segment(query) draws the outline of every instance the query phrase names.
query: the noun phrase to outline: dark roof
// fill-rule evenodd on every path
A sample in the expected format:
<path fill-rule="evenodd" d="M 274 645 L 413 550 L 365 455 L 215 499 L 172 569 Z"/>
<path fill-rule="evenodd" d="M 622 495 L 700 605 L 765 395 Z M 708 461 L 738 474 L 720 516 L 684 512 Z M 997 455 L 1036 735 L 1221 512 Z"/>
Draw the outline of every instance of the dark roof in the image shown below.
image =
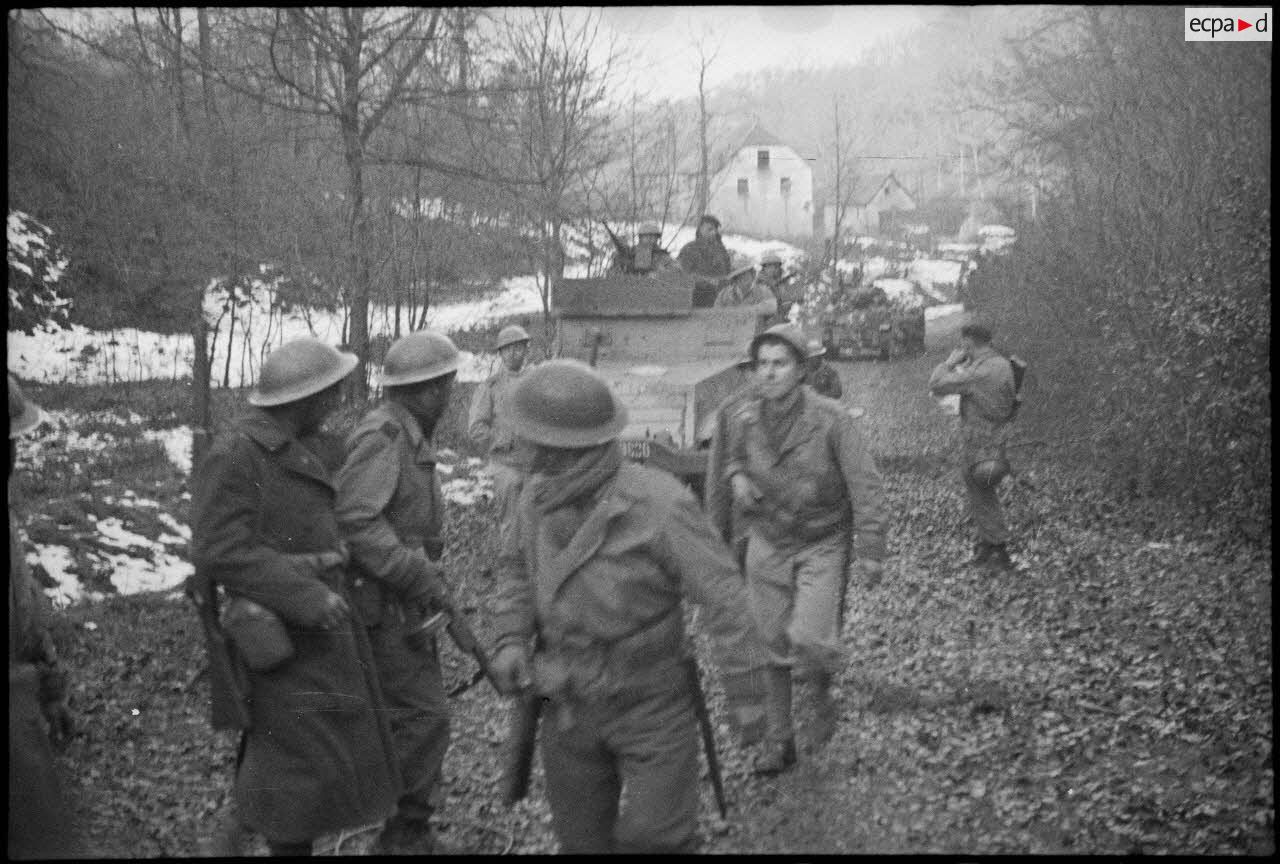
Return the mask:
<path fill-rule="evenodd" d="M 739 151 L 747 147 L 762 146 L 784 146 L 800 152 L 796 146 L 785 141 L 763 127 L 754 116 L 722 128 L 709 130 L 709 170 L 713 176 L 719 173 Z M 684 150 L 685 155 L 679 163 L 678 172 L 684 174 L 695 174 L 699 171 L 700 159 L 695 126 L 690 147 Z"/>
<path fill-rule="evenodd" d="M 862 174 L 855 178 L 854 189 L 850 200 L 853 205 L 861 207 L 866 206 L 883 187 L 891 181 L 914 201 L 914 197 L 908 188 L 895 175 L 893 171 L 886 174 Z"/>

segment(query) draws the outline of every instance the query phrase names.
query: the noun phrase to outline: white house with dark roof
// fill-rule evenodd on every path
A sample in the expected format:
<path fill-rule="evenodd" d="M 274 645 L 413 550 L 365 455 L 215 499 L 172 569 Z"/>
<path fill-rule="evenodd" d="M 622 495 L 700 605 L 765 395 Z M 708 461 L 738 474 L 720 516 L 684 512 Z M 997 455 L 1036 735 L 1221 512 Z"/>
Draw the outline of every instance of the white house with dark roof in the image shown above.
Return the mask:
<path fill-rule="evenodd" d="M 724 231 L 768 238 L 807 238 L 814 234 L 813 174 L 811 160 L 754 121 L 728 133 L 721 140 L 728 145 L 719 170 L 715 170 L 709 184 L 708 211 L 721 219 Z"/>
<path fill-rule="evenodd" d="M 918 209 L 916 199 L 898 179 L 892 171 L 885 175 L 862 175 L 855 180 L 841 224 L 842 234 L 887 236 L 895 233 L 905 221 L 910 221 L 908 214 Z M 825 237 L 831 237 L 835 229 L 836 209 L 835 204 L 826 204 L 823 209 L 822 228 Z"/>

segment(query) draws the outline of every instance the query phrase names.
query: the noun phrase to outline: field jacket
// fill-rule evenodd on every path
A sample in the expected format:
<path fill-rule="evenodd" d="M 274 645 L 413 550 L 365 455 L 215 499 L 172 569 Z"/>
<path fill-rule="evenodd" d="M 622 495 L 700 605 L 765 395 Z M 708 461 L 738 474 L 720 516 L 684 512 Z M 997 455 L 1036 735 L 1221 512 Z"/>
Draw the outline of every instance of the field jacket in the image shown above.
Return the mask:
<path fill-rule="evenodd" d="M 357 619 L 329 631 L 316 628 L 329 592 L 346 593 L 344 568 L 317 569 L 310 555 L 339 549 L 341 535 L 334 511 L 335 494 L 329 469 L 266 412 L 253 407 L 214 443 L 197 476 L 194 490 L 192 553 L 198 579 L 208 579 L 275 612 L 284 623 L 295 655 L 276 670 L 249 673 L 250 725 L 235 783 L 235 797 L 241 820 L 272 842 L 302 842 L 332 831 L 366 825 L 388 817 L 400 792 L 400 778 L 367 635 Z"/>
<path fill-rule="evenodd" d="M 819 395 L 803 384 L 793 410 L 799 413 L 778 450 L 771 445 L 762 421 L 763 401 L 757 396 L 738 403 L 729 413 L 723 474 L 726 484 L 735 473 L 744 473 L 763 494 L 759 501 L 742 509 L 742 521 L 780 549 L 792 549 L 840 532 L 851 537 L 854 558 L 885 559 L 886 516 L 881 491 L 881 479 L 854 419 L 836 402 Z M 712 519 L 719 526 L 728 518 L 714 513 Z"/>
<path fill-rule="evenodd" d="M 707 277 L 716 277 L 728 275 L 732 268 L 731 258 L 721 239 L 717 237 L 709 239 L 696 238 L 682 247 L 678 256 L 678 262 L 686 272 Z"/>
<path fill-rule="evenodd" d="M 379 624 L 386 604 L 426 595 L 443 576 L 436 559 L 441 556 L 444 521 L 444 501 L 436 469 L 436 453 L 407 408 L 389 399 L 368 412 L 347 438 L 347 456 L 336 478 L 336 515 L 357 572 L 352 591 L 368 626 Z"/>
<path fill-rule="evenodd" d="M 535 474 L 522 492 L 516 526 L 499 559 L 499 590 L 495 607 L 495 653 L 510 644 L 535 645 L 535 680 L 542 695 L 565 700 L 597 700 L 669 685 L 677 665 L 688 656 L 684 635 L 682 596 L 687 595 L 702 606 L 702 623 L 711 638 L 713 655 L 724 676 L 747 676 L 766 662 L 752 623 L 739 576 L 728 548 L 716 537 L 690 492 L 670 475 L 625 461 L 602 491 L 567 546 L 557 552 L 534 506 L 543 477 Z"/>
<path fill-rule="evenodd" d="M 1012 425 L 1010 418 L 1016 398 L 1012 367 L 1008 360 L 988 345 L 976 349 L 969 362 L 961 364 L 954 369 L 949 369 L 944 361 L 933 370 L 929 383 L 930 392 L 937 397 L 958 394 L 960 398 L 960 422 L 955 446 L 967 467 L 981 461 L 1006 458 L 1005 450 Z"/>
<path fill-rule="evenodd" d="M 526 448 L 519 447 L 510 421 L 511 401 L 515 389 L 528 366 L 524 367 L 520 372 L 512 372 L 504 366 L 477 387 L 470 406 L 468 432 L 470 438 L 491 460 L 519 470 L 527 470 L 529 455 Z"/>

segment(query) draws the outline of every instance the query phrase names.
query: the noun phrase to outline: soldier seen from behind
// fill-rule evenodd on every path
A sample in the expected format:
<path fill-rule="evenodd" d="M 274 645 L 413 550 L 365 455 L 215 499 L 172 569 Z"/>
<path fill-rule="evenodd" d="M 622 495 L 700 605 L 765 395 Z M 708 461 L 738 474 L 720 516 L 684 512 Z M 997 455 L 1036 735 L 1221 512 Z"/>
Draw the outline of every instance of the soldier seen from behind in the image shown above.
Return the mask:
<path fill-rule="evenodd" d="M 956 449 L 961 459 L 961 475 L 966 491 L 967 510 L 976 536 L 976 548 L 971 563 L 998 572 L 1015 569 L 1006 549 L 1010 536 L 997 490 L 1000 482 L 1009 471 L 1006 448 L 1016 404 L 1016 392 L 1013 368 L 1009 360 L 991 346 L 992 328 L 981 321 L 968 323 L 961 330 L 960 345 L 931 372 L 929 391 L 936 397 L 959 394 L 960 400 L 960 417 Z"/>
<path fill-rule="evenodd" d="M 494 348 L 501 358 L 501 367 L 477 387 L 470 407 L 468 431 L 471 439 L 489 458 L 488 470 L 493 478 L 495 498 L 498 506 L 500 531 L 506 533 L 514 523 L 514 511 L 528 467 L 528 450 L 519 446 L 510 419 L 510 401 L 515 388 L 524 372 L 530 341 L 530 335 L 520 326 L 510 325 L 500 329 Z"/>
<path fill-rule="evenodd" d="M 756 391 L 732 410 L 726 420 L 724 458 L 712 461 L 723 466 L 721 477 L 707 479 L 709 484 L 726 484 L 731 488 L 734 515 L 745 523 L 747 589 L 756 623 L 769 655 L 765 706 L 767 738 L 755 771 L 769 775 L 787 769 L 797 760 L 792 718 L 792 673 L 813 686 L 815 717 L 811 740 L 818 747 L 832 736 L 838 714 L 830 685 L 846 660 L 839 631 L 849 569 L 854 569 L 871 585 L 879 581 L 885 554 L 886 517 L 879 476 L 855 420 L 837 403 L 819 395 L 802 383 L 808 344 L 802 332 L 791 324 L 778 324 L 757 335 L 749 346 L 756 370 Z M 725 515 L 712 512 L 713 523 L 724 524 Z M 716 499 L 724 509 L 727 495 Z"/>
<path fill-rule="evenodd" d="M 555 831 L 563 853 L 674 852 L 694 847 L 699 795 L 698 739 L 705 708 L 684 629 L 683 598 L 698 601 L 729 696 L 750 683 L 752 670 L 764 663 L 738 574 L 727 548 L 713 533 L 691 492 L 668 474 L 625 460 L 618 439 L 628 419 L 625 407 L 595 370 L 575 360 L 553 360 L 532 369 L 516 388 L 512 408 L 517 434 L 535 446 L 531 475 L 521 496 L 517 529 L 500 558 L 501 583 L 495 609 L 495 676 L 508 693 L 529 686 L 547 700 L 542 719 L 542 759 Z"/>
<path fill-rule="evenodd" d="M 777 311 L 777 299 L 773 293 L 754 279 L 754 268 L 748 265 L 733 272 L 729 278 L 729 283 L 719 291 L 714 302 L 714 307 L 739 306 L 747 306 L 753 308 L 762 317 L 773 316 Z"/>
<path fill-rule="evenodd" d="M 49 629 L 49 602 L 30 572 L 18 534 L 18 521 L 11 486 L 9 513 L 10 572 L 9 577 L 9 794 L 7 849 L 9 859 L 42 859 L 71 857 L 78 854 L 70 812 L 61 788 L 51 743 L 63 743 L 74 731 L 66 700 L 67 676 L 59 660 Z M 7 379 L 9 414 L 9 481 L 13 478 L 16 465 L 16 438 L 36 428 L 43 421 L 43 412 L 24 395 L 12 374 Z"/>
<path fill-rule="evenodd" d="M 822 396 L 839 401 L 843 394 L 843 387 L 838 372 L 823 359 L 826 353 L 826 348 L 818 339 L 809 339 L 808 350 L 805 366 L 805 383 Z"/>
<path fill-rule="evenodd" d="M 347 594 L 348 556 L 335 514 L 335 488 L 331 473 L 300 440 L 314 433 L 339 403 L 341 382 L 356 368 L 357 358 L 309 337 L 281 344 L 265 360 L 247 412 L 215 441 L 196 478 L 193 506 L 193 591 L 216 608 L 217 586 L 222 585 L 230 599 L 222 623 L 247 671 L 247 692 L 240 695 L 249 715 L 237 758 L 234 800 L 240 823 L 265 836 L 273 855 L 308 855 L 318 835 L 379 822 L 392 813 L 401 783 L 365 628 L 352 614 Z"/>
<path fill-rule="evenodd" d="M 684 272 L 713 279 L 728 275 L 732 269 L 731 258 L 720 236 L 721 222 L 713 215 L 703 215 L 699 222 L 695 239 L 683 246 L 678 255 L 678 262 Z"/>
<path fill-rule="evenodd" d="M 351 594 L 368 633 L 405 786 L 394 815 L 378 840 L 383 854 L 431 853 L 435 844 L 429 819 L 433 812 L 432 796 L 449 742 L 449 715 L 435 635 L 413 632 L 433 613 L 445 608 L 450 593 L 440 561 L 443 552 L 444 504 L 431 437 L 447 406 L 460 355 L 448 337 L 426 329 L 397 339 L 387 351 L 382 372 L 383 401 L 367 413 L 348 436 L 346 459 L 337 476 L 337 519 L 350 550 L 355 578 Z"/>

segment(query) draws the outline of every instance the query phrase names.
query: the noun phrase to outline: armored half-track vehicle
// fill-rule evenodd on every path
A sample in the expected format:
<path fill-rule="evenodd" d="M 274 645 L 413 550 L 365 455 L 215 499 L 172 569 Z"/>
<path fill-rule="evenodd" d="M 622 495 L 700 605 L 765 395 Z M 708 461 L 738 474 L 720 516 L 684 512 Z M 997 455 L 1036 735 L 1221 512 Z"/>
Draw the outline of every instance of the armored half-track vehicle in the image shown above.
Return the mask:
<path fill-rule="evenodd" d="M 611 274 L 600 278 L 563 279 L 554 287 L 551 306 L 557 322 L 555 353 L 590 363 L 601 373 L 628 407 L 629 423 L 621 437 L 626 456 L 671 472 L 699 489 L 705 472 L 710 423 L 715 409 L 745 382 L 745 371 L 738 365 L 753 335 L 761 329 L 762 321 L 749 307 L 712 307 L 702 292 L 695 301 L 695 277 L 676 269 L 648 275 Z"/>

